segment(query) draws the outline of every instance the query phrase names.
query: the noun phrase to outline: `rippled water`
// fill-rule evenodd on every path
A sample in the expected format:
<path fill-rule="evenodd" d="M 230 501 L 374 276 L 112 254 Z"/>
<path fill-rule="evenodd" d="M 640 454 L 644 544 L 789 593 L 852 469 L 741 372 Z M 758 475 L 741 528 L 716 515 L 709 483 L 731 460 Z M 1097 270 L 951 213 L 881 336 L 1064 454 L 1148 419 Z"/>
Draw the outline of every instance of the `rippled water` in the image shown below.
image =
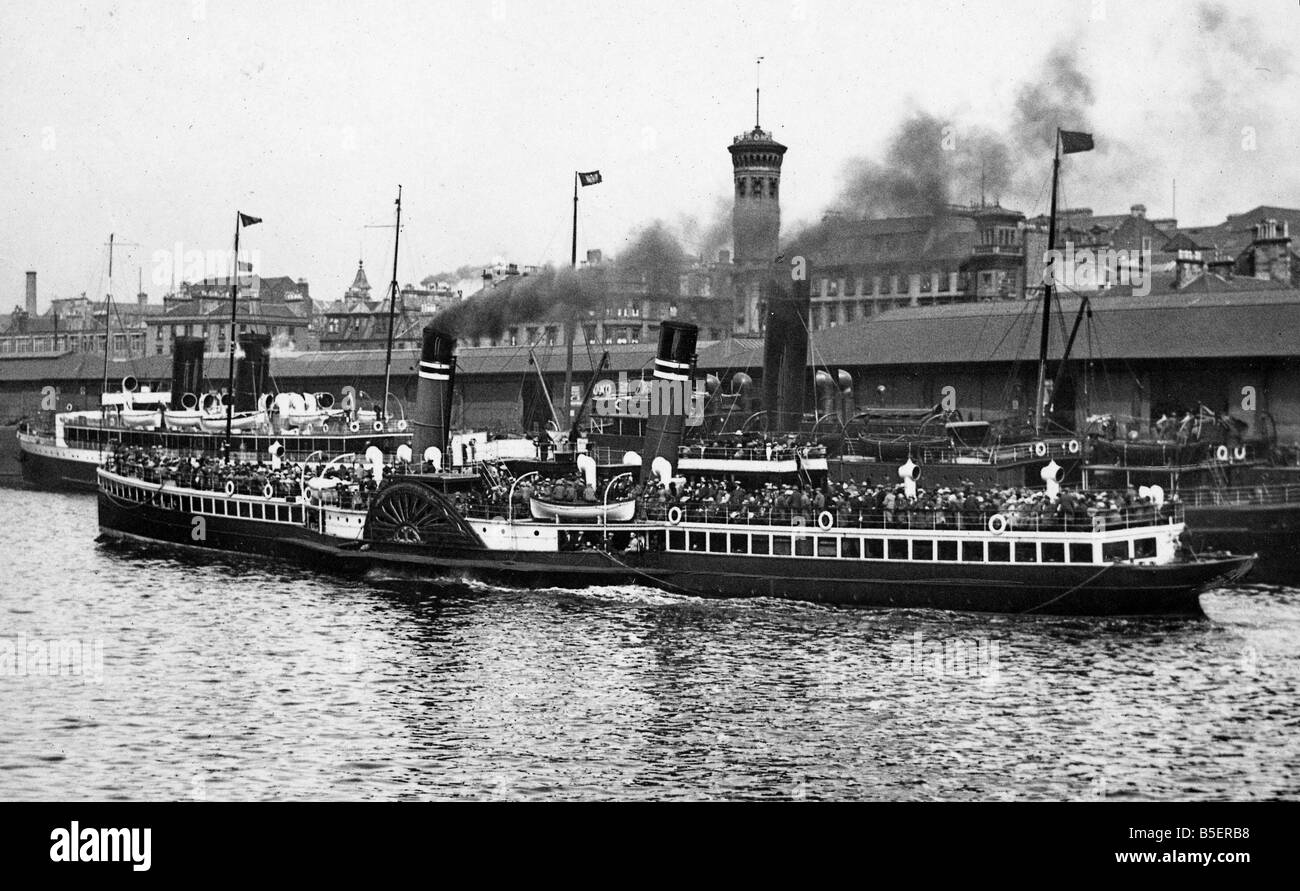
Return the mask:
<path fill-rule="evenodd" d="M 578 799 L 759 798 L 860 799 L 1243 799 L 1300 797 L 1300 591 L 1246 587 L 1203 595 L 1208 620 L 1098 620 L 852 611 L 764 600 L 719 602 L 676 597 L 647 589 L 511 590 L 454 580 L 340 579 L 258 561 L 96 545 L 94 498 L 0 490 L 0 799 L 375 799 L 408 798 Z M 78 643 L 77 656 L 18 667 L 4 652 L 53 642 Z"/>

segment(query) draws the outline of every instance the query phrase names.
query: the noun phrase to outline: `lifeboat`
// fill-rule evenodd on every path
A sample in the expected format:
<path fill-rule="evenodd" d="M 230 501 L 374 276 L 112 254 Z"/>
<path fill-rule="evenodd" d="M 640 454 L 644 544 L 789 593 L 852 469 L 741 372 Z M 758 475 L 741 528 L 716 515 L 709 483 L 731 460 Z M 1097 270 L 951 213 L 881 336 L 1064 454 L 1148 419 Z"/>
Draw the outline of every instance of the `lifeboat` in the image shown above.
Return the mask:
<path fill-rule="evenodd" d="M 586 502 L 564 503 L 549 501 L 530 497 L 530 510 L 535 519 L 569 522 L 628 522 L 634 519 L 636 508 L 636 499 L 612 502 L 604 504 Z"/>
<path fill-rule="evenodd" d="M 243 431 L 255 429 L 266 421 L 266 413 L 260 411 L 236 413 L 230 421 L 230 428 L 234 430 Z M 223 433 L 226 429 L 227 419 L 225 415 L 207 415 L 202 417 L 199 422 L 201 429 L 210 433 Z"/>
<path fill-rule="evenodd" d="M 180 409 L 178 410 L 165 410 L 163 414 L 166 425 L 173 429 L 198 429 L 204 416 L 203 412 L 197 409 Z"/>
<path fill-rule="evenodd" d="M 122 409 L 120 416 L 122 425 L 133 428 L 140 428 L 156 426 L 159 422 L 160 412 L 156 409 Z"/>

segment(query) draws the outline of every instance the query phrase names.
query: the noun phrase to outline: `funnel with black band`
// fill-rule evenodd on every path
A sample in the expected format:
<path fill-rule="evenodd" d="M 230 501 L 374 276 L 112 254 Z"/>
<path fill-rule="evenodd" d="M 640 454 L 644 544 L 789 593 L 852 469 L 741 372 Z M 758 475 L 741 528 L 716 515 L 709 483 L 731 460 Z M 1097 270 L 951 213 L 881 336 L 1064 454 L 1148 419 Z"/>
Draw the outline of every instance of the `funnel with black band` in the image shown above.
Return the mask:
<path fill-rule="evenodd" d="M 271 338 L 269 334 L 253 333 L 239 335 L 239 343 L 243 356 L 237 360 L 235 383 L 235 396 L 234 411 L 238 413 L 255 411 L 260 395 L 266 391 L 269 374 L 269 350 Z"/>
<path fill-rule="evenodd" d="M 422 462 L 429 447 L 437 448 L 439 455 L 446 455 L 449 436 L 455 368 L 454 355 L 456 341 L 453 336 L 430 325 L 423 328 L 423 340 L 418 372 L 417 394 L 412 447 L 414 460 Z"/>
<path fill-rule="evenodd" d="M 808 319 L 811 303 L 811 292 L 806 263 L 798 267 L 800 275 L 777 275 L 770 279 L 764 289 L 767 308 L 764 347 L 763 381 L 764 405 L 770 431 L 797 431 L 804 412 L 808 373 L 807 367 L 809 334 Z"/>
<path fill-rule="evenodd" d="M 654 376 L 648 396 L 649 404 L 642 454 L 641 480 L 643 484 L 654 475 L 657 459 L 664 458 L 671 470 L 675 471 L 686 419 L 691 407 L 694 366 L 698 329 L 694 324 L 674 321 L 662 321 L 660 328 L 659 346 L 654 365 Z"/>
<path fill-rule="evenodd" d="M 170 409 L 175 410 L 192 407 L 185 404 L 184 398 L 187 393 L 198 399 L 203 390 L 203 362 L 205 347 L 204 338 L 189 336 L 178 336 L 173 339 L 173 362 L 170 399 Z"/>

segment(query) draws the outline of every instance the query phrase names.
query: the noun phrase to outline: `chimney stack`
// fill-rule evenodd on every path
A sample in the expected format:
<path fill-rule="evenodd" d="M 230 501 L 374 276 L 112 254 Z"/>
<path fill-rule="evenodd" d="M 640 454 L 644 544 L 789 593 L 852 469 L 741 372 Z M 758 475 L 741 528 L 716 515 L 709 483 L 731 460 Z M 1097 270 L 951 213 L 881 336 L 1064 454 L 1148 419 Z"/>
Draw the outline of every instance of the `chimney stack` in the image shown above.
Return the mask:
<path fill-rule="evenodd" d="M 26 310 L 29 317 L 34 318 L 37 314 L 37 286 L 36 279 L 37 275 L 36 271 L 26 271 Z"/>
<path fill-rule="evenodd" d="M 1274 219 L 1263 219 L 1254 225 L 1254 240 L 1251 245 L 1251 256 L 1255 278 L 1275 281 L 1287 284 L 1292 284 L 1291 254 L 1288 222 Z"/>
<path fill-rule="evenodd" d="M 431 447 L 436 447 L 444 460 L 448 460 L 447 451 L 449 436 L 454 378 L 454 363 L 455 338 L 429 324 L 423 330 L 422 350 L 419 365 L 415 413 L 412 419 L 413 425 L 412 447 L 413 461 L 418 464 L 423 463 L 425 452 Z M 433 467 L 434 472 L 440 471 L 442 467 Z"/>
<path fill-rule="evenodd" d="M 654 365 L 654 375 L 649 396 L 650 404 L 645 430 L 640 481 L 643 485 L 655 475 L 655 462 L 664 458 L 675 473 L 686 419 L 691 407 L 693 392 L 693 376 L 698 329 L 695 324 L 666 320 L 661 322 L 659 346 Z"/>

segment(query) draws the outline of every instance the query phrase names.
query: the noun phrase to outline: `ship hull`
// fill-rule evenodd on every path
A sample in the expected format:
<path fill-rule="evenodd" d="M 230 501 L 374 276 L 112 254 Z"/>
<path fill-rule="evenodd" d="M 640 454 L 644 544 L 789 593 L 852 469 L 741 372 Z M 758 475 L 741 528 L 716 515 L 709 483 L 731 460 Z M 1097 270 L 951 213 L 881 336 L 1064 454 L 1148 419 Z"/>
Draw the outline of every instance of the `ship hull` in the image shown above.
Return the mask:
<path fill-rule="evenodd" d="M 19 459 L 23 482 L 25 487 L 53 491 L 89 493 L 97 489 L 96 475 L 100 460 L 100 453 L 91 451 L 62 448 L 19 435 Z"/>
<path fill-rule="evenodd" d="M 434 577 L 457 575 L 527 587 L 578 587 L 614 584 L 642 584 L 686 595 L 717 598 L 766 597 L 832 605 L 885 609 L 934 609 L 967 612 L 1110 616 L 1159 615 L 1202 616 L 1198 595 L 1207 588 L 1234 583 L 1249 570 L 1252 558 L 1244 557 L 1160 566 L 1139 565 L 1026 567 L 961 565 L 959 573 L 953 565 L 902 562 L 850 563 L 813 559 L 651 553 L 627 554 L 539 554 L 527 552 L 436 552 L 424 547 L 375 546 L 354 555 L 374 568 L 383 567 Z M 338 549 L 320 541 L 302 543 L 323 556 Z"/>
<path fill-rule="evenodd" d="M 538 551 L 500 550 L 481 546 L 344 542 L 304 526 L 216 516 L 197 517 L 148 502 L 128 502 L 99 492 L 100 529 L 104 538 L 209 549 L 298 563 L 349 574 L 383 570 L 419 578 L 469 578 L 527 588 L 568 588 L 636 584 L 693 596 L 717 598 L 765 597 L 834 605 L 887 609 L 935 609 L 970 612 L 1070 615 L 1200 615 L 1199 594 L 1208 587 L 1233 583 L 1250 568 L 1251 558 L 1239 557 L 1155 566 L 1130 564 L 1078 565 L 951 564 L 904 561 L 853 561 L 672 552 Z"/>
<path fill-rule="evenodd" d="M 1294 585 L 1300 582 L 1300 504 L 1259 505 L 1187 506 L 1186 510 L 1186 539 L 1196 551 L 1257 552 L 1259 556 L 1251 577 L 1251 582 Z"/>

